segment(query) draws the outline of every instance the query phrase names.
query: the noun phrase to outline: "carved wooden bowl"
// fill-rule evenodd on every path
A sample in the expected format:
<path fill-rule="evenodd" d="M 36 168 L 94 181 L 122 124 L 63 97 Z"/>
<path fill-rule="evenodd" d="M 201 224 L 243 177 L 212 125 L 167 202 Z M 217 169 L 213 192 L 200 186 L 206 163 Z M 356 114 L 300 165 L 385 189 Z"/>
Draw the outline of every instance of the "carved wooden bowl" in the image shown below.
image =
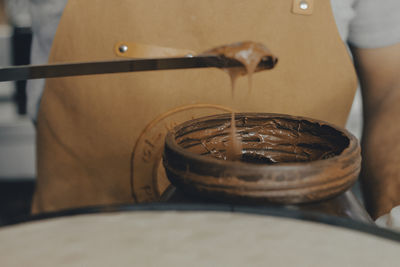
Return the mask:
<path fill-rule="evenodd" d="M 361 158 L 360 153 L 360 146 L 356 138 L 347 131 L 322 121 L 300 117 L 277 114 L 255 113 L 239 113 L 235 118 L 237 130 L 236 134 L 242 141 L 242 152 L 241 159 L 236 161 L 224 160 L 226 156 L 226 150 L 231 141 L 230 132 L 230 114 L 224 114 L 206 117 L 185 122 L 167 134 L 163 158 L 163 163 L 168 177 L 172 184 L 189 194 L 194 194 L 225 202 L 248 203 L 260 203 L 269 202 L 286 204 L 311 202 L 329 198 L 347 190 L 357 179 L 360 169 Z"/>

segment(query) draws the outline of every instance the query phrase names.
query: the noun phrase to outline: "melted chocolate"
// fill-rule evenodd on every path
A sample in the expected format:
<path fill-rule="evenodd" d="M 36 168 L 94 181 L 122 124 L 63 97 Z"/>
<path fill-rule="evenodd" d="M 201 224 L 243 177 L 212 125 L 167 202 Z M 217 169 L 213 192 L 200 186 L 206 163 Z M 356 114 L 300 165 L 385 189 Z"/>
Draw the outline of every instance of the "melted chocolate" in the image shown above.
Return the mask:
<path fill-rule="evenodd" d="M 230 139 L 230 143 L 227 147 L 226 152 L 226 157 L 224 157 L 228 160 L 234 160 L 232 161 L 240 160 L 242 152 L 242 147 L 241 136 L 237 135 L 237 131 L 235 118 L 235 114 L 233 111 L 231 114 L 230 133 L 229 131 Z"/>
<path fill-rule="evenodd" d="M 276 117 L 260 120 L 250 120 L 246 117 L 241 116 L 237 121 L 237 135 L 241 136 L 242 151 L 238 160 L 246 162 L 266 164 L 271 164 L 287 162 L 305 162 L 329 158 L 339 154 L 349 145 L 349 140 L 340 132 L 329 126 L 322 124 Z M 218 122 L 210 122 L 204 125 L 196 125 L 193 130 L 177 133 L 177 143 L 184 148 L 194 153 L 225 160 L 229 160 L 230 133 L 230 123 L 228 118 L 224 123 Z"/>
<path fill-rule="evenodd" d="M 262 60 L 272 60 L 273 63 L 272 68 L 277 62 L 277 58 L 273 56 L 269 49 L 262 44 L 248 41 L 217 47 L 202 54 L 209 54 L 216 55 L 237 60 L 243 64 L 243 67 L 237 68 L 229 68 L 224 70 L 229 74 L 231 81 L 232 99 L 234 95 L 235 84 L 238 77 L 244 75 L 248 75 L 249 94 L 251 92 L 252 84 L 252 76 L 254 72 L 264 70 L 269 68 L 257 67 Z M 232 111 L 231 119 L 230 136 L 230 140 L 229 144 L 226 148 L 226 152 L 224 157 L 217 156 L 226 160 L 241 160 L 242 148 L 241 138 L 236 134 L 235 115 Z M 216 155 L 220 154 L 212 152 Z"/>
<path fill-rule="evenodd" d="M 231 78 L 232 88 L 232 93 L 233 95 L 236 80 L 239 76 L 248 75 L 249 86 L 249 90 L 251 93 L 252 83 L 252 73 L 260 71 L 272 68 L 271 67 L 265 67 L 259 66 L 259 63 L 264 60 L 270 60 L 274 63 L 270 66 L 273 68 L 277 63 L 277 59 L 264 44 L 248 41 L 247 41 L 245 42 L 241 42 L 228 45 L 220 46 L 203 53 L 207 55 L 216 55 L 236 60 L 242 63 L 244 67 L 235 68 L 231 68 L 223 69 L 228 73 Z"/>

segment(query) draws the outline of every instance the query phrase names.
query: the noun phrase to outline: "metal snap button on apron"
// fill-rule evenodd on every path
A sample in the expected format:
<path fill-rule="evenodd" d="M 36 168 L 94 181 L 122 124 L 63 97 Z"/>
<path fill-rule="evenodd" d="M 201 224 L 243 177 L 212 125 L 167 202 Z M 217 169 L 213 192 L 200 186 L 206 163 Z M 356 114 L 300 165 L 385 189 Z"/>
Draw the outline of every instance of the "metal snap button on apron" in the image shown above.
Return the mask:
<path fill-rule="evenodd" d="M 295 14 L 300 15 L 312 15 L 313 13 L 314 5 L 314 1 L 312 0 L 293 0 L 292 12 Z"/>
<path fill-rule="evenodd" d="M 126 45 L 121 45 L 118 50 L 119 50 L 120 53 L 126 53 L 128 50 L 128 46 Z"/>
<path fill-rule="evenodd" d="M 300 9 L 301 9 L 305 10 L 309 8 L 309 6 L 307 2 L 305 1 L 300 2 L 300 6 L 299 4 Z"/>

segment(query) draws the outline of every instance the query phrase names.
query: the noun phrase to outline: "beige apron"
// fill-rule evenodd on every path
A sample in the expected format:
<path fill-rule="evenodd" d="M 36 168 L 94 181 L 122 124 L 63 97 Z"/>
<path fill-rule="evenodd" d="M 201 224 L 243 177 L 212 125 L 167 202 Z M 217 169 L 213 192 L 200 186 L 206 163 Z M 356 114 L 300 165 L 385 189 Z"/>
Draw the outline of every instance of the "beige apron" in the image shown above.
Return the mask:
<path fill-rule="evenodd" d="M 122 56 L 145 57 L 180 55 L 193 51 L 199 53 L 220 45 L 249 40 L 264 43 L 279 57 L 279 64 L 274 70 L 257 73 L 253 78 L 253 90 L 249 94 L 246 78 L 239 79 L 234 99 L 232 99 L 229 78 L 223 71 L 216 69 L 175 70 L 49 79 L 42 99 L 38 122 L 38 171 L 37 186 L 33 203 L 33 213 L 95 205 L 157 201 L 168 183 L 160 163 L 164 133 L 176 124 L 196 117 L 223 112 L 228 108 L 241 111 L 286 113 L 316 118 L 344 126 L 351 106 L 356 86 L 356 77 L 351 60 L 338 33 L 331 9 L 330 0 L 307 1 L 310 6 L 305 10 L 299 8 L 300 0 L 171 0 L 167 1 L 151 0 L 95 0 L 89 1 L 69 0 L 59 25 L 50 56 L 50 62 L 89 61 L 116 59 Z M 121 44 L 126 44 L 126 53 L 120 53 Z"/>

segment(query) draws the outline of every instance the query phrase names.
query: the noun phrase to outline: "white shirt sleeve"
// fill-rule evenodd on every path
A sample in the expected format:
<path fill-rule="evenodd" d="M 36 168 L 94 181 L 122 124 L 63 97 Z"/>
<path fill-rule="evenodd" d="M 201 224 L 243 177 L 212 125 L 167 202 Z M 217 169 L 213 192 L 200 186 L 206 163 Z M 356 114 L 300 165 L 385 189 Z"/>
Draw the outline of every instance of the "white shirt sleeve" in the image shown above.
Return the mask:
<path fill-rule="evenodd" d="M 40 64 L 46 64 L 48 61 L 48 55 L 49 55 L 55 33 L 64 8 L 68 0 L 31 0 L 30 5 L 30 10 L 32 22 L 32 28 L 33 36 L 31 52 L 31 64 L 35 65 Z M 42 79 L 37 80 L 29 80 L 27 84 L 27 110 L 29 117 L 36 121 L 37 114 L 39 107 L 39 105 L 43 90 L 45 81 Z"/>
<path fill-rule="evenodd" d="M 353 7 L 355 11 L 355 15 L 350 24 L 349 35 L 348 39 L 351 44 L 360 48 L 374 48 L 392 45 L 400 42 L 400 0 L 356 0 Z"/>

